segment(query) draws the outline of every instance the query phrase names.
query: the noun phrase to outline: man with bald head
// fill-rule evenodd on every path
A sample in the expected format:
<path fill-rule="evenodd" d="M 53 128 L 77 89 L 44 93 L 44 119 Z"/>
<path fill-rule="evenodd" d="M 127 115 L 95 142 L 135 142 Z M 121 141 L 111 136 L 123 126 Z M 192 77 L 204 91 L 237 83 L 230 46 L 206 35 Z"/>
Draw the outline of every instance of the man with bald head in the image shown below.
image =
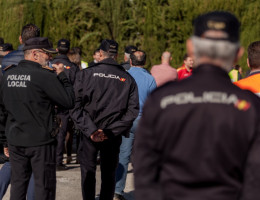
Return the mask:
<path fill-rule="evenodd" d="M 124 192 L 127 175 L 128 167 L 132 150 L 136 129 L 139 120 L 142 114 L 142 108 L 145 101 L 150 92 L 156 88 L 156 83 L 154 77 L 147 72 L 144 68 L 146 61 L 146 55 L 144 51 L 138 50 L 130 54 L 130 63 L 131 67 L 128 71 L 130 75 L 134 78 L 138 88 L 139 102 L 140 107 L 138 117 L 136 118 L 130 131 L 129 137 L 122 136 L 122 142 L 120 148 L 119 158 L 119 162 L 116 173 L 116 183 L 114 199 L 112 200 L 125 200 L 124 196 Z"/>
<path fill-rule="evenodd" d="M 177 73 L 176 69 L 175 69 L 171 66 L 170 65 L 170 61 L 172 60 L 171 53 L 167 51 L 165 53 L 164 51 L 161 57 L 161 64 L 159 65 L 154 65 L 151 70 L 151 73 L 152 75 L 155 79 L 156 83 L 158 87 L 164 84 L 169 81 L 172 81 L 177 80 Z"/>

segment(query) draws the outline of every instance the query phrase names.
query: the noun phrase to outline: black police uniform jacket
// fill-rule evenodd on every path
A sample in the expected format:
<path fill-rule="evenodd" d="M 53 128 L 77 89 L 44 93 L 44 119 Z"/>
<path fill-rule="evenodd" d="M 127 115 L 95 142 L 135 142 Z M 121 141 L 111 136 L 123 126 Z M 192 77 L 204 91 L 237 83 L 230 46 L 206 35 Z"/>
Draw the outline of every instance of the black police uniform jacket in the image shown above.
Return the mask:
<path fill-rule="evenodd" d="M 4 116 L 4 112 L 8 112 L 5 127 L 5 135 L 6 133 L 8 143 L 15 146 L 20 146 L 24 147 L 44 145 L 53 142 L 54 138 L 52 135 L 55 127 L 54 124 L 54 119 L 53 112 L 54 104 L 68 109 L 74 107 L 74 94 L 73 87 L 69 82 L 64 72 L 61 72 L 58 76 L 54 73 L 51 73 L 49 70 L 45 69 L 38 63 L 26 60 L 22 60 L 17 66 L 7 70 L 1 83 L 0 98 L 0 116 Z M 1 124 L 5 123 L 3 118 L 1 117 Z"/>
<path fill-rule="evenodd" d="M 98 129 L 103 129 L 108 136 L 115 136 L 123 134 L 127 136 L 134 120 L 138 115 L 139 110 L 138 89 L 133 77 L 125 71 L 122 66 L 118 65 L 113 59 L 107 58 L 93 66 L 80 71 L 77 75 L 74 86 L 75 96 L 75 107 L 71 113 L 71 116 L 75 122 L 77 127 L 82 131 L 82 133 L 88 137 Z"/>
<path fill-rule="evenodd" d="M 52 63 L 60 63 L 64 64 L 64 69 L 65 67 L 64 71 L 72 85 L 74 84 L 76 76 L 76 74 L 79 70 L 79 68 L 76 64 L 71 62 L 67 56 L 68 55 L 60 55 L 56 56 L 53 60 Z"/>
<path fill-rule="evenodd" d="M 74 85 L 75 79 L 77 74 L 79 70 L 79 67 L 74 63 L 72 63 L 66 55 L 57 55 L 53 60 L 52 62 L 53 64 L 60 63 L 64 64 L 64 72 L 72 85 Z M 59 107 L 58 106 L 57 113 L 60 115 L 67 115 L 69 118 L 69 111 L 67 109 L 63 109 Z"/>
<path fill-rule="evenodd" d="M 136 200 L 146 199 L 153 200 L 159 200 L 163 199 L 172 200 L 231 200 L 260 199 L 260 118 L 260 101 L 258 97 L 249 91 L 244 91 L 232 84 L 226 72 L 219 67 L 201 65 L 196 69 L 191 77 L 182 81 L 169 83 L 152 93 L 145 104 L 142 117 L 136 135 L 134 149 L 134 160 L 135 190 Z"/>

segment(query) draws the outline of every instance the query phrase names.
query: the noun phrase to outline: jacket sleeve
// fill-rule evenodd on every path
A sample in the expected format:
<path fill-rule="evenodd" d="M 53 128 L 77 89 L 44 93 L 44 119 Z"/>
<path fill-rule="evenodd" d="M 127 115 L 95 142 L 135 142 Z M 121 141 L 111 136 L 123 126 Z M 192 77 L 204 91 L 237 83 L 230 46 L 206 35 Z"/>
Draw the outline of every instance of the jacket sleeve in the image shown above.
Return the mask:
<path fill-rule="evenodd" d="M 4 106 L 2 96 L 2 90 L 1 88 L 0 95 L 0 144 L 5 144 L 7 141 L 5 134 L 5 130 L 7 115 L 7 113 Z"/>
<path fill-rule="evenodd" d="M 240 200 L 246 200 L 259 199 L 260 195 L 260 189 L 259 191 L 260 183 L 260 175 L 259 171 L 260 167 L 260 131 L 259 118 L 258 121 L 258 129 L 255 137 L 249 150 L 247 159 L 245 163 L 243 182 L 243 185 L 242 192 Z M 258 110 L 258 114 L 260 112 L 259 108 Z"/>
<path fill-rule="evenodd" d="M 72 63 L 70 64 L 72 65 L 70 70 L 68 71 L 70 71 L 70 75 L 69 75 L 71 83 L 74 85 L 76 77 L 76 75 L 79 71 L 79 68 L 76 64 Z"/>
<path fill-rule="evenodd" d="M 48 77 L 48 81 L 45 82 L 42 87 L 47 95 L 55 104 L 56 105 L 62 108 L 70 109 L 73 108 L 75 99 L 73 87 L 64 72 L 61 72 L 57 77 L 56 74 L 52 74 L 49 76 Z"/>
<path fill-rule="evenodd" d="M 151 93 L 155 88 L 156 90 L 157 86 L 155 79 L 153 77 L 153 82 L 152 80 L 151 84 L 149 88 L 149 92 Z"/>
<path fill-rule="evenodd" d="M 117 120 L 113 123 L 112 123 L 104 129 L 104 132 L 109 135 L 111 134 L 115 136 L 122 134 L 123 135 L 128 135 L 129 132 L 133 124 L 134 119 L 135 120 L 139 113 L 139 98 L 137 85 L 133 78 L 133 81 L 130 88 L 128 102 L 128 106 L 126 111 L 124 115 L 122 115 L 121 119 Z"/>
<path fill-rule="evenodd" d="M 160 177 L 161 159 L 163 156 L 159 148 L 159 135 L 156 131 L 156 120 L 158 116 L 158 113 L 155 108 L 154 99 L 148 97 L 147 101 L 144 106 L 143 113 L 139 123 L 137 131 L 135 135 L 135 139 L 133 151 L 133 161 L 135 181 L 135 195 L 136 199 L 162 200 L 162 186 L 159 181 Z"/>
<path fill-rule="evenodd" d="M 74 108 L 70 111 L 70 115 L 73 120 L 76 127 L 81 130 L 82 133 L 88 137 L 94 132 L 98 129 L 88 113 L 84 108 L 86 102 L 88 102 L 89 98 L 89 94 L 93 93 L 91 87 L 88 86 L 90 85 L 86 83 L 85 80 L 87 81 L 89 80 L 88 73 L 85 73 L 86 70 L 82 70 L 84 71 L 79 71 L 76 76 L 76 79 L 74 84 L 75 98 L 75 104 Z"/>

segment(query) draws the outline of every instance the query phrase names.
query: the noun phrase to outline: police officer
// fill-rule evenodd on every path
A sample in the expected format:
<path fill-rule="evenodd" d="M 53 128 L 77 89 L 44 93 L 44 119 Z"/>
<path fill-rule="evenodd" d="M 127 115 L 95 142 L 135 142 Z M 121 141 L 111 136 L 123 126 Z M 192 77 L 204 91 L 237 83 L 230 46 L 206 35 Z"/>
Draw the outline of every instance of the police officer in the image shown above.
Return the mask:
<path fill-rule="evenodd" d="M 260 199 L 260 175 L 259 171 L 260 165 L 260 99 L 250 91 L 244 91 L 232 84 L 228 74 L 232 66 L 242 55 L 243 51 L 239 43 L 239 23 L 235 16 L 227 12 L 217 11 L 202 15 L 195 20 L 193 36 L 187 42 L 188 53 L 194 60 L 194 72 L 192 76 L 182 81 L 169 83 L 158 89 L 149 97 L 146 103 L 136 136 L 134 150 L 135 200 L 147 199 L 152 200 L 165 199 L 169 200 L 178 199 L 204 199 L 225 200 L 238 199 L 242 200 L 249 199 Z"/>
<path fill-rule="evenodd" d="M 72 135 L 72 131 L 73 123 L 69 115 L 69 111 L 66 109 L 58 107 L 58 109 L 57 114 L 61 121 L 61 124 L 59 128 L 59 132 L 57 135 L 57 147 L 56 151 L 57 155 L 56 162 L 57 167 L 56 165 L 57 170 L 68 170 L 67 166 L 63 164 L 63 154 L 65 143 L 65 138 L 68 130 Z M 58 55 L 53 59 L 52 63 L 55 64 L 62 63 L 64 66 L 64 71 L 72 85 L 74 84 L 75 80 L 76 74 L 79 70 L 78 66 L 70 61 L 66 54 L 69 52 L 70 48 L 70 44 L 69 40 L 65 39 L 60 39 L 58 42 L 57 47 Z M 67 157 L 67 164 L 71 160 L 71 155 L 69 155 L 70 157 Z"/>
<path fill-rule="evenodd" d="M 64 67 L 62 64 L 53 66 L 57 74 L 49 72 L 45 67 L 48 63 L 51 54 L 56 52 L 47 38 L 37 37 L 26 40 L 23 48 L 25 60 L 20 61 L 17 67 L 13 67 L 5 72 L 1 85 L 0 96 L 0 115 L 2 116 L 6 109 L 8 114 L 5 126 L 5 132 L 9 146 L 10 162 L 12 167 L 11 186 L 11 200 L 20 200 L 26 198 L 26 192 L 30 176 L 33 170 L 35 181 L 35 199 L 40 199 L 48 200 L 55 199 L 56 182 L 55 165 L 55 140 L 54 135 L 55 129 L 54 124 L 53 111 L 54 105 L 62 106 L 68 109 L 74 107 L 74 95 L 73 88 L 63 71 Z M 5 123 L 4 119 L 0 118 L 1 125 Z"/>
<path fill-rule="evenodd" d="M 97 156 L 98 151 L 100 151 L 101 167 L 101 175 L 102 181 L 100 195 L 100 200 L 112 200 L 115 188 L 115 172 L 117 167 L 120 144 L 122 135 L 128 135 L 134 120 L 138 115 L 139 109 L 138 91 L 137 86 L 134 80 L 124 69 L 124 68 L 115 61 L 117 55 L 118 45 L 114 40 L 103 40 L 100 46 L 100 53 L 101 61 L 92 67 L 80 71 L 77 76 L 74 87 L 76 99 L 75 106 L 72 113 L 72 117 L 75 122 L 77 127 L 81 130 L 82 134 L 79 150 L 79 156 L 81 168 L 81 177 L 83 200 L 95 200 L 95 186 L 96 182 L 95 177 L 96 172 Z"/>
<path fill-rule="evenodd" d="M 124 63 L 121 64 L 127 72 L 131 67 L 130 62 L 130 55 L 138 50 L 136 46 L 128 45 L 130 46 L 126 46 L 125 48 L 124 59 Z"/>

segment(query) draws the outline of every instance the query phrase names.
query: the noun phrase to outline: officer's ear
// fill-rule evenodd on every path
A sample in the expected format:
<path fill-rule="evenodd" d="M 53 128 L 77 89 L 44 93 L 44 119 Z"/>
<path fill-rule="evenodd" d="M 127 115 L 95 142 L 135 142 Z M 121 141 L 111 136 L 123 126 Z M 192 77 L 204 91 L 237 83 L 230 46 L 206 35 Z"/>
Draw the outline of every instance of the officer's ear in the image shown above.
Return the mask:
<path fill-rule="evenodd" d="M 22 38 L 20 34 L 19 39 L 20 44 L 23 44 Z"/>
<path fill-rule="evenodd" d="M 193 61 L 195 60 L 194 55 L 194 47 L 191 39 L 189 39 L 186 41 L 186 45 L 188 57 L 191 57 Z"/>
<path fill-rule="evenodd" d="M 134 66 L 132 64 L 132 59 L 130 57 L 130 66 Z"/>
<path fill-rule="evenodd" d="M 247 60 L 247 65 L 250 69 L 250 65 L 248 57 Z"/>
<path fill-rule="evenodd" d="M 100 52 L 100 57 L 103 61 L 103 51 L 102 50 L 98 51 Z"/>
<path fill-rule="evenodd" d="M 34 60 L 38 60 L 39 56 L 39 55 L 36 50 L 31 50 L 32 55 L 34 59 Z"/>
<path fill-rule="evenodd" d="M 239 59 L 243 56 L 244 52 L 244 47 L 240 47 L 237 51 L 236 57 L 235 58 L 234 63 L 237 63 L 239 61 L 237 60 L 241 60 Z"/>

